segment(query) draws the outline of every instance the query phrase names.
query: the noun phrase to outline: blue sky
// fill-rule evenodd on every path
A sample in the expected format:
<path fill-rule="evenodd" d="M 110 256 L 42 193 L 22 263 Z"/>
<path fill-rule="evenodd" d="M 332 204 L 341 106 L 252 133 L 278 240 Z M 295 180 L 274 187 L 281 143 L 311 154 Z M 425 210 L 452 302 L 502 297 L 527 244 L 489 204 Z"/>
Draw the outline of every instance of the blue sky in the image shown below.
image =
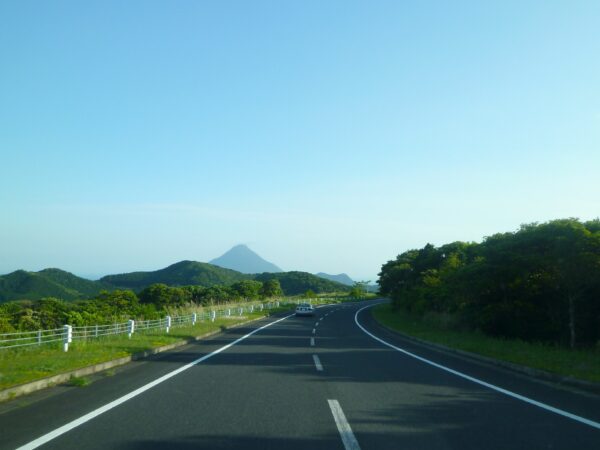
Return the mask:
<path fill-rule="evenodd" d="M 432 1 L 212 1 L 44 2 L 19 0 L 0 2 L 0 273 L 58 267 L 89 277 L 135 270 L 154 270 L 183 259 L 208 261 L 241 242 L 286 270 L 345 272 L 355 279 L 375 279 L 381 265 L 407 249 L 459 240 L 478 241 L 491 233 L 516 230 L 520 224 L 566 217 L 597 218 L 600 212 L 600 2 L 569 1 L 436 2 Z"/>

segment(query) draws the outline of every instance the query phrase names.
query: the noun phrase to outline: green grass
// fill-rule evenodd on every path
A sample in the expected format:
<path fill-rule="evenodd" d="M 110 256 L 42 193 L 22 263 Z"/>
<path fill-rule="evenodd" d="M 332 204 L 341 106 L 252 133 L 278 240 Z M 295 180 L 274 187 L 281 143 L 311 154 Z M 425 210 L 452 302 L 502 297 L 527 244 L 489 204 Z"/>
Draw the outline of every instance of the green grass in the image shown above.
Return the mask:
<path fill-rule="evenodd" d="M 60 342 L 34 347 L 0 350 L 0 389 L 2 389 L 111 360 L 192 338 L 236 324 L 262 317 L 278 312 L 289 310 L 292 306 L 283 306 L 279 308 L 245 314 L 241 317 L 223 318 L 218 318 L 213 322 L 207 321 L 197 322 L 195 326 L 180 327 L 172 328 L 168 335 L 162 330 L 143 331 L 134 333 L 131 339 L 123 335 L 93 339 L 86 341 L 75 341 L 69 345 L 69 352 L 64 352 Z"/>
<path fill-rule="evenodd" d="M 454 330 L 442 320 L 434 317 L 424 318 L 416 316 L 400 311 L 393 311 L 390 304 L 383 304 L 372 309 L 373 316 L 380 323 L 389 328 L 414 337 L 427 341 L 501 360 L 591 382 L 600 382 L 600 349 L 589 349 L 571 350 L 561 347 L 515 340 L 493 338 L 476 332 L 460 331 Z"/>
<path fill-rule="evenodd" d="M 89 378 L 85 377 L 71 377 L 68 384 L 72 386 L 80 387 L 84 387 L 89 385 L 91 382 Z"/>

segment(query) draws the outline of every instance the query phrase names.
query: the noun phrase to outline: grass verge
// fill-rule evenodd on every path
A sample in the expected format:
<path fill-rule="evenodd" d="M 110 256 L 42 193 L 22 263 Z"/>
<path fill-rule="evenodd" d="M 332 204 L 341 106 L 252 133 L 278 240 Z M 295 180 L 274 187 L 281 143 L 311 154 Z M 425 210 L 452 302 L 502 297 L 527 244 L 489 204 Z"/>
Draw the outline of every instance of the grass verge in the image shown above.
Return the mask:
<path fill-rule="evenodd" d="M 600 351 L 593 349 L 570 350 L 565 348 L 538 343 L 525 342 L 520 340 L 500 339 L 491 337 L 475 332 L 458 331 L 446 328 L 442 324 L 400 311 L 394 311 L 388 303 L 373 308 L 372 313 L 374 318 L 384 326 L 397 331 L 426 341 L 504 361 L 546 371 L 560 375 L 592 382 L 600 382 Z"/>
<path fill-rule="evenodd" d="M 289 310 L 292 306 L 248 313 L 241 317 L 218 318 L 213 322 L 208 321 L 199 322 L 194 326 L 171 328 L 169 335 L 162 330 L 153 330 L 134 333 L 130 340 L 126 335 L 113 336 L 84 341 L 75 341 L 70 344 L 68 353 L 62 350 L 62 343 L 47 344 L 37 347 L 26 347 L 15 349 L 8 349 L 0 351 L 0 390 L 66 372 L 116 359 L 199 336 L 212 332 L 224 329 L 229 326 L 260 318 L 278 312 Z"/>

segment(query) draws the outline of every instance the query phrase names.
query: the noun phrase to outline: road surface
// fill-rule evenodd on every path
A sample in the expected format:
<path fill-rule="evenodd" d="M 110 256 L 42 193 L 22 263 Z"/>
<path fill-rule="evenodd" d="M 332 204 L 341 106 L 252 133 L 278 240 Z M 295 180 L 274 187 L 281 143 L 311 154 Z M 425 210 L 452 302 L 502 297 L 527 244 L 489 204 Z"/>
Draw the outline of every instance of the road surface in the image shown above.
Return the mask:
<path fill-rule="evenodd" d="M 366 307 L 375 302 L 363 302 L 318 308 L 315 317 L 278 316 L 256 322 L 125 367 L 83 388 L 59 387 L 3 406 L 0 410 L 0 448 L 89 449 L 330 449 L 463 449 L 600 449 L 600 396 L 568 390 L 415 344 L 377 326 Z"/>

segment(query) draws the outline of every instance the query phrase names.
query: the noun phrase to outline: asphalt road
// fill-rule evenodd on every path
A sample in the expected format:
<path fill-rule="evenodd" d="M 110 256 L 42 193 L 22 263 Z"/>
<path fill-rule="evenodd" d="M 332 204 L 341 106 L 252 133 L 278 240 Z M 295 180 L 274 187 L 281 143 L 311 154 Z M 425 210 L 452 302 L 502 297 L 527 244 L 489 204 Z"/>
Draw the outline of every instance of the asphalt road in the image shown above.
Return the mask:
<path fill-rule="evenodd" d="M 600 449 L 600 397 L 560 388 L 499 369 L 417 345 L 379 327 L 365 310 L 355 314 L 370 302 L 318 308 L 316 317 L 289 317 L 242 337 L 283 317 L 266 319 L 122 368 L 111 376 L 101 377 L 86 388 L 55 388 L 0 407 L 0 448 L 33 448 L 38 444 L 47 449 L 192 449 L 427 449 Z M 420 360 L 376 341 L 357 325 L 355 317 L 365 330 L 395 346 L 427 360 Z"/>

